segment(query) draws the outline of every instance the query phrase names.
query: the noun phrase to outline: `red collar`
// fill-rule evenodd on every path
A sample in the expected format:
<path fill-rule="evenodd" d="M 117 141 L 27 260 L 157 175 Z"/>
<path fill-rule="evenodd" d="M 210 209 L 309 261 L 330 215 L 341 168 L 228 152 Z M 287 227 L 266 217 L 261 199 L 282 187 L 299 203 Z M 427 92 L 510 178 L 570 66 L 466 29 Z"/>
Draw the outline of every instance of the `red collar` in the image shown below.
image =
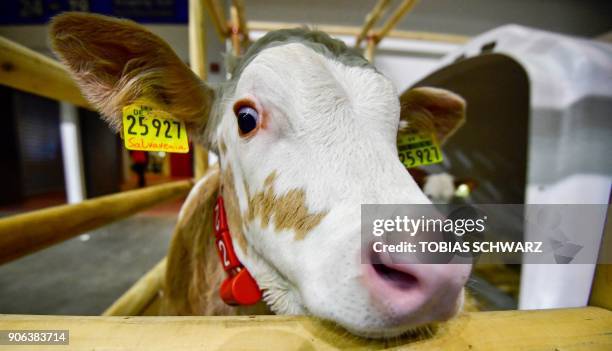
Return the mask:
<path fill-rule="evenodd" d="M 248 271 L 238 259 L 233 248 L 231 236 L 228 225 L 222 196 L 218 196 L 217 202 L 214 209 L 214 229 L 216 240 L 216 247 L 223 267 L 228 276 L 223 282 L 220 289 L 220 295 L 224 302 L 229 305 L 251 305 L 260 301 L 262 294 L 256 282 Z"/>

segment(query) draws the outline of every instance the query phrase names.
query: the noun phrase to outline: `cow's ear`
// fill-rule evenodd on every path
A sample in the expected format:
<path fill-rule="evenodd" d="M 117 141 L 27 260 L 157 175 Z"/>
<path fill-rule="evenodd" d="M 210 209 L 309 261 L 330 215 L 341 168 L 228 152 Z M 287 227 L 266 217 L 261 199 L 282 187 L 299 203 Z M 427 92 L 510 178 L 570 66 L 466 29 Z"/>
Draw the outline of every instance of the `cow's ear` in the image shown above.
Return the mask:
<path fill-rule="evenodd" d="M 74 12 L 62 14 L 53 18 L 50 31 L 51 40 L 53 49 L 67 67 L 84 95 L 94 107 L 98 109 L 104 117 L 115 130 L 119 130 L 121 125 L 121 112 L 123 107 L 139 99 L 146 99 L 153 102 L 156 106 L 170 113 L 174 118 L 184 121 L 193 134 L 199 133 L 205 125 L 214 99 L 214 91 L 203 83 L 180 59 L 173 51 L 166 42 L 143 27 L 131 21 L 112 18 L 104 16 Z"/>
<path fill-rule="evenodd" d="M 400 128 L 400 133 L 410 129 L 414 129 L 423 132 L 435 133 L 438 141 L 442 145 L 465 121 L 465 116 L 466 104 L 463 98 L 449 91 L 442 89 L 427 87 L 420 87 L 411 89 L 403 93 L 400 98 L 401 107 Z"/>

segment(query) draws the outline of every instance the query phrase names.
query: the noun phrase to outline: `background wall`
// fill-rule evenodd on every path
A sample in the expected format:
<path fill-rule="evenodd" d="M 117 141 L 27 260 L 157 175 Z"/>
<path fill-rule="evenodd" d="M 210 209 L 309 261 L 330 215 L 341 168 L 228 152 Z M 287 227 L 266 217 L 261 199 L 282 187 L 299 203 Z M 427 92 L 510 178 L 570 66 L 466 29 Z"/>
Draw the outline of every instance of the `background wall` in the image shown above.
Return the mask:
<path fill-rule="evenodd" d="M 534 27 L 567 34 L 591 37 L 610 31 L 610 18 L 612 18 L 612 2 L 595 0 L 421 0 L 412 12 L 399 23 L 397 29 L 442 32 L 473 36 L 501 25 L 511 23 Z M 332 1 L 320 0 L 304 1 L 262 0 L 250 1 L 245 1 L 246 11 L 250 20 L 296 22 L 347 25 L 361 25 L 366 13 L 370 11 L 376 2 L 375 0 L 336 0 Z M 392 4 L 398 4 L 399 0 L 394 0 Z"/>
<path fill-rule="evenodd" d="M 573 35 L 588 37 L 603 35 L 611 30 L 612 2 L 595 0 L 460 0 L 423 0 L 398 24 L 397 29 L 439 32 L 473 36 L 504 24 L 513 23 Z M 326 24 L 361 26 L 366 15 L 375 4 L 376 0 L 300 0 L 296 1 L 274 0 L 245 0 L 247 20 L 257 21 L 290 22 L 309 25 Z M 385 39 L 377 56 L 376 63 L 380 70 L 392 78 L 400 90 L 435 65 L 438 59 L 457 46 L 454 45 L 391 39 Z M 45 26 L 38 25 L 0 26 L 0 35 L 44 53 L 50 55 Z M 188 61 L 187 25 L 182 24 L 155 24 L 146 26 L 169 42 L 183 60 Z M 222 59 L 218 52 L 214 52 L 210 62 L 222 63 Z M 221 80 L 223 76 L 213 74 L 211 78 Z M 396 6 L 399 0 L 391 2 Z M 350 42 L 353 38 L 346 37 Z"/>

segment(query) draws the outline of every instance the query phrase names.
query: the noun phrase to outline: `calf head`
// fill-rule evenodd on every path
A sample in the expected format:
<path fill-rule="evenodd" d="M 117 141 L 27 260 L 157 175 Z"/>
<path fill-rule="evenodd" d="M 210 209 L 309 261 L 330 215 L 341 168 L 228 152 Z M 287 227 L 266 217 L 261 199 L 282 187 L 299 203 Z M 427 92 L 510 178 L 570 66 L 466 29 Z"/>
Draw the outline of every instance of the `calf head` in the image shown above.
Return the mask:
<path fill-rule="evenodd" d="M 361 56 L 324 33 L 299 29 L 271 32 L 255 43 L 238 63 L 229 82 L 219 89 L 213 90 L 197 79 L 162 40 L 133 22 L 83 14 L 66 14 L 55 18 L 52 27 L 53 47 L 69 68 L 85 95 L 105 116 L 113 127 L 119 127 L 121 107 L 145 96 L 177 118 L 186 121 L 193 137 L 219 150 L 222 186 L 229 223 L 238 257 L 256 279 L 270 308 L 279 314 L 309 314 L 336 322 L 356 334 L 374 337 L 391 337 L 422 325 L 451 318 L 460 310 L 463 299 L 463 286 L 469 273 L 470 265 L 388 265 L 381 270 L 360 261 L 360 203 L 430 203 L 398 159 L 395 137 L 406 125 L 434 131 L 442 142 L 463 122 L 464 104 L 461 98 L 444 90 L 429 88 L 413 89 L 399 99 L 393 85 Z"/>

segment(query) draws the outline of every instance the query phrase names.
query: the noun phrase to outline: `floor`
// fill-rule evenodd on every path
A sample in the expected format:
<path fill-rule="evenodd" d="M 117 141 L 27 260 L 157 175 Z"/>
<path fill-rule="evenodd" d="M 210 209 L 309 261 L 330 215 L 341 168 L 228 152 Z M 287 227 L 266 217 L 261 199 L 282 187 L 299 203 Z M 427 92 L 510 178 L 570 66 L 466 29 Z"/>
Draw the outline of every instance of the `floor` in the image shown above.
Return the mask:
<path fill-rule="evenodd" d="M 92 315 L 99 315 L 135 282 L 165 256 L 180 207 L 184 199 L 179 199 L 161 204 L 121 221 L 116 222 L 52 247 L 0 266 L 0 313 L 21 314 Z M 0 208 L 0 217 L 7 216 L 52 206 L 65 204 L 65 196 L 59 192 L 31 198 L 19 204 Z M 149 185 L 163 183 L 162 179 L 151 177 Z M 136 180 L 133 184 L 129 183 L 122 186 L 123 190 L 134 189 Z"/>
<path fill-rule="evenodd" d="M 99 315 L 125 291 L 165 255 L 176 219 L 176 215 L 140 214 L 98 229 L 85 236 L 81 236 L 4 265 L 0 266 L 0 313 L 37 314 Z"/>

